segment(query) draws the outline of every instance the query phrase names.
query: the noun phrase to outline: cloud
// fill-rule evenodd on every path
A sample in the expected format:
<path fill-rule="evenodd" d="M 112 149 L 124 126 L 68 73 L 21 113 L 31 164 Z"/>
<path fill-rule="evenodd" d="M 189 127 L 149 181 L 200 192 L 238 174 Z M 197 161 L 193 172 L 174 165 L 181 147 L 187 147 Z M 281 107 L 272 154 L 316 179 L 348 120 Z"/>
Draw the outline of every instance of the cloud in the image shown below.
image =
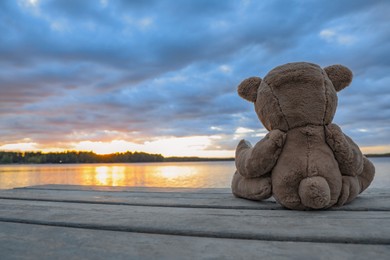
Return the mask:
<path fill-rule="evenodd" d="M 356 38 L 354 36 L 341 33 L 336 30 L 332 29 L 323 29 L 325 30 L 321 30 L 319 34 L 321 38 L 331 43 L 335 43 L 333 42 L 343 45 L 350 45 L 356 42 Z"/>
<path fill-rule="evenodd" d="M 339 93 L 339 106 L 335 120 L 359 145 L 370 146 L 389 145 L 389 99 L 390 35 L 387 15 L 390 5 L 387 1 L 329 1 L 325 4 L 312 1 L 266 1 L 178 1 L 174 3 L 166 1 L 43 1 L 0 1 L 0 29 L 2 36 L 0 43 L 0 145 L 19 143 L 32 143 L 39 147 L 74 147 L 75 143 L 123 141 L 142 145 L 157 139 L 204 137 L 209 140 L 204 149 L 209 151 L 221 149 L 233 152 L 238 138 L 246 138 L 253 142 L 259 141 L 266 133 L 253 110 L 253 105 L 237 96 L 236 87 L 240 81 L 250 76 L 263 76 L 275 66 L 292 61 L 310 61 L 324 66 L 339 63 L 350 67 L 355 74 L 351 86 Z M 254 132 L 237 133 L 237 129 L 250 129 Z M 221 139 L 211 139 L 218 134 Z M 364 133 L 358 129 L 368 129 Z"/>

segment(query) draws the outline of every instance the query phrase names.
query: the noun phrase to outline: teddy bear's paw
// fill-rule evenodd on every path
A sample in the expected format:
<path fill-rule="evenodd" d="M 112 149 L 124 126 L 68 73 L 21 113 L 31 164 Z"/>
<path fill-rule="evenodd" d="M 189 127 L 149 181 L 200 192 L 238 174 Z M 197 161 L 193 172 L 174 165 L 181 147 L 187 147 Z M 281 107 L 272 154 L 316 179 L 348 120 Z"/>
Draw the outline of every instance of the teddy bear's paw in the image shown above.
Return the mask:
<path fill-rule="evenodd" d="M 268 137 L 270 139 L 276 144 L 276 146 L 280 147 L 280 149 L 284 145 L 286 137 L 286 133 L 280 130 L 276 129 L 269 132 Z"/>
<path fill-rule="evenodd" d="M 343 133 L 341 129 L 338 125 L 334 124 L 331 124 L 325 127 L 326 138 L 326 141 L 333 151 L 338 150 L 345 145 L 346 141 L 344 137 Z"/>
<path fill-rule="evenodd" d="M 233 177 L 232 183 L 231 188 L 232 186 L 232 191 L 235 196 L 247 199 L 260 201 L 269 198 L 272 194 L 272 190 L 271 179 L 269 176 L 265 177 L 253 178 L 245 178 L 236 172 Z"/>
<path fill-rule="evenodd" d="M 240 151 L 244 149 L 251 148 L 252 148 L 252 146 L 250 142 L 244 139 L 242 139 L 237 146 L 236 150 L 240 150 Z"/>
<path fill-rule="evenodd" d="M 301 199 L 301 203 L 308 208 L 315 209 L 319 209 L 327 207 L 329 204 L 331 199 L 330 188 L 326 180 L 322 177 L 318 176 L 310 177 L 304 179 L 300 182 L 299 189 L 299 195 Z"/>
<path fill-rule="evenodd" d="M 360 186 L 359 181 L 357 177 L 347 176 L 343 176 L 342 179 L 342 187 L 340 195 L 338 200 L 335 206 L 339 207 L 350 202 L 354 199 L 356 198 L 360 191 Z"/>

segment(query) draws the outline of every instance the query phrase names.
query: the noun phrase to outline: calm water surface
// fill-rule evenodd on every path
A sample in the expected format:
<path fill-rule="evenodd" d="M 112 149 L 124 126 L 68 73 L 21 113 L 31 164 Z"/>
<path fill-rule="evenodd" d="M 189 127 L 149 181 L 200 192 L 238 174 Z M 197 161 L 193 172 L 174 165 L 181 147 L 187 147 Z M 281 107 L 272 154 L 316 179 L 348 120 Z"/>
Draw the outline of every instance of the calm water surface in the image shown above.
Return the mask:
<path fill-rule="evenodd" d="M 126 164 L 65 164 L 23 165 L 0 165 L 0 189 L 9 189 L 17 187 L 22 187 L 34 185 L 53 184 L 92 185 L 157 187 L 224 188 L 230 187 L 231 178 L 235 170 L 235 166 L 233 161 L 227 162 L 193 162 L 171 163 L 148 163 Z M 375 165 L 376 169 L 376 177 L 370 187 L 385 188 L 390 187 L 390 158 L 371 158 Z"/>

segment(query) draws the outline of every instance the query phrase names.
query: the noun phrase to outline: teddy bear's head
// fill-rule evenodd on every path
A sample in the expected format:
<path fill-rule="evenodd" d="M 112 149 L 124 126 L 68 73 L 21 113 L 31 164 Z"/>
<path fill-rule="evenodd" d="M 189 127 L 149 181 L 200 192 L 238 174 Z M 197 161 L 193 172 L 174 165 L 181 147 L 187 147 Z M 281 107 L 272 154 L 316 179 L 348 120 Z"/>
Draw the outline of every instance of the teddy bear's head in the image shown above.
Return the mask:
<path fill-rule="evenodd" d="M 315 125 L 324 125 L 332 122 L 337 106 L 337 92 L 349 85 L 352 80 L 352 72 L 344 66 L 340 65 L 333 65 L 323 69 L 315 64 L 303 62 L 290 63 L 276 67 L 272 70 L 262 79 L 258 77 L 252 77 L 245 80 L 238 86 L 238 94 L 245 99 L 254 103 L 256 112 L 259 118 L 267 130 L 279 129 L 285 131 L 294 128 L 310 124 Z"/>

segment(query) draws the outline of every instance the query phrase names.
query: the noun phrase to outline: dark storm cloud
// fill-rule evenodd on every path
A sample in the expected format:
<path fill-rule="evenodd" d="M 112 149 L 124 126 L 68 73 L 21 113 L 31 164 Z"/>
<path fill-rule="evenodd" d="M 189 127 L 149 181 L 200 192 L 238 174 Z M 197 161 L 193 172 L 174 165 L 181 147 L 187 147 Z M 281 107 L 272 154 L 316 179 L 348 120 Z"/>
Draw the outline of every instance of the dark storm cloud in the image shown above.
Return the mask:
<path fill-rule="evenodd" d="M 214 140 L 212 145 L 233 149 L 237 141 L 233 140 L 237 128 L 242 127 L 255 130 L 255 134 L 247 134 L 247 138 L 254 142 L 261 137 L 255 135 L 263 129 L 253 110 L 253 105 L 239 98 L 235 92 L 237 84 L 244 78 L 256 75 L 262 77 L 275 66 L 292 61 L 310 61 L 324 66 L 340 63 L 352 68 L 355 76 L 351 86 L 339 93 L 339 107 L 335 120 L 361 145 L 389 145 L 390 93 L 389 89 L 390 45 L 389 21 L 387 15 L 390 8 L 388 1 L 327 1 L 325 5 L 315 1 L 73 1 L 20 1 L 0 1 L 0 29 L 2 33 L 0 43 L 0 144 L 13 143 L 27 139 L 44 144 L 89 140 L 110 140 L 114 138 L 139 142 L 162 136 L 222 135 L 225 140 Z"/>

